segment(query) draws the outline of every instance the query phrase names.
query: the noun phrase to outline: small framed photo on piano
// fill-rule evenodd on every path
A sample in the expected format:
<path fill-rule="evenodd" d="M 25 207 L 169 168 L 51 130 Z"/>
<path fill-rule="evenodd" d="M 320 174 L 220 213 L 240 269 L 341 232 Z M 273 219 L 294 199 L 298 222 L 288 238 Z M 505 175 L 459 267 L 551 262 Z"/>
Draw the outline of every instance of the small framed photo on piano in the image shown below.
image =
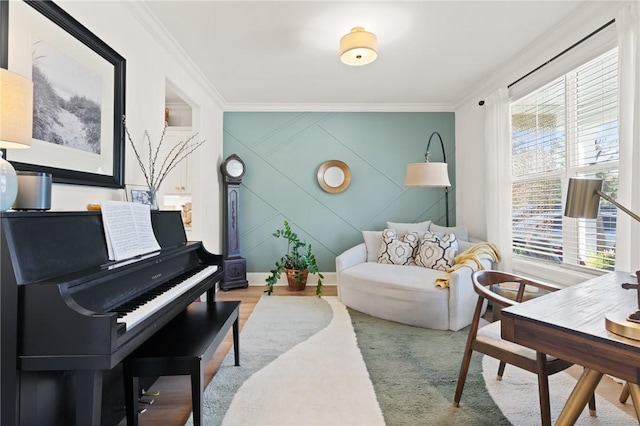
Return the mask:
<path fill-rule="evenodd" d="M 155 195 L 147 186 L 143 185 L 125 184 L 125 195 L 126 201 L 142 204 L 149 205 L 154 207 L 154 200 L 156 203 L 157 192 Z"/>
<path fill-rule="evenodd" d="M 137 190 L 133 189 L 129 192 L 131 192 L 131 201 L 135 203 L 143 204 L 148 205 L 152 205 L 153 195 L 152 191 L 146 190 Z"/>

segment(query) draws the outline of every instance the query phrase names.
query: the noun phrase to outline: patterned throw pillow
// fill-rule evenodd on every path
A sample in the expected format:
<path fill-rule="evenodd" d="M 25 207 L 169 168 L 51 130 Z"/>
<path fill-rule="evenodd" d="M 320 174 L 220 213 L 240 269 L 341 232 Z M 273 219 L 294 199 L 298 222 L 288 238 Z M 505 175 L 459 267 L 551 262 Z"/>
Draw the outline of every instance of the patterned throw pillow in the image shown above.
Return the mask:
<path fill-rule="evenodd" d="M 378 263 L 405 265 L 412 264 L 413 260 L 414 252 L 418 245 L 419 241 L 417 232 L 413 232 L 405 235 L 399 239 L 395 230 L 393 229 L 385 229 L 382 233 L 382 243 L 380 249 L 380 253 L 378 257 Z"/>
<path fill-rule="evenodd" d="M 430 232 L 425 232 L 422 237 L 415 258 L 415 264 L 427 268 L 445 271 L 455 264 L 454 258 L 456 257 L 458 250 L 458 242 L 455 234 L 451 233 L 439 236 Z"/>

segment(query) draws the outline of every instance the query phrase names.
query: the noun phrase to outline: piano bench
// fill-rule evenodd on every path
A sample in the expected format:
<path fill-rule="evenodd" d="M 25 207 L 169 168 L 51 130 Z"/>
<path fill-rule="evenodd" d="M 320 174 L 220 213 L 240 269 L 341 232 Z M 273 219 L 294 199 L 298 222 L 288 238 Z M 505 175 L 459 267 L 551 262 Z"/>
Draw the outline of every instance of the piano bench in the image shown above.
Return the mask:
<path fill-rule="evenodd" d="M 239 302 L 231 301 L 229 302 L 194 302 L 127 357 L 124 361 L 124 378 L 127 424 L 130 426 L 138 424 L 138 377 L 150 377 L 172 375 L 190 375 L 194 426 L 202 425 L 202 401 L 204 368 L 230 329 L 233 328 L 233 340 L 235 365 L 239 366 Z"/>

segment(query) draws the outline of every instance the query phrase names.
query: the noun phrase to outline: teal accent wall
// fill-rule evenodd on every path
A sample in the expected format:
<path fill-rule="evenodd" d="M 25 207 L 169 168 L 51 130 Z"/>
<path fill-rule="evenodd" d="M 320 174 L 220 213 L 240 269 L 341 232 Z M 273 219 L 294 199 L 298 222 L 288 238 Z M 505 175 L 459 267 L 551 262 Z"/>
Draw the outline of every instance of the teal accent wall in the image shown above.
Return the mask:
<path fill-rule="evenodd" d="M 450 225 L 455 225 L 455 129 L 453 112 L 225 112 L 223 148 L 225 158 L 234 153 L 240 156 L 247 166 L 240 190 L 240 206 L 239 223 L 241 255 L 247 260 L 247 272 L 269 272 L 286 249 L 285 240 L 273 238 L 272 233 L 288 220 L 295 232 L 311 244 L 322 272 L 335 272 L 335 257 L 347 249 L 363 241 L 361 230 L 384 230 L 387 221 L 408 222 L 429 220 L 445 225 L 444 188 L 407 188 L 403 187 L 407 163 L 422 162 L 429 137 L 436 130 L 443 138 L 451 183 L 449 194 Z M 352 174 L 351 184 L 344 192 L 336 194 L 327 193 L 317 184 L 317 170 L 327 160 L 340 160 L 348 165 Z M 430 149 L 430 161 L 442 161 L 442 152 L 438 138 L 434 137 Z"/>

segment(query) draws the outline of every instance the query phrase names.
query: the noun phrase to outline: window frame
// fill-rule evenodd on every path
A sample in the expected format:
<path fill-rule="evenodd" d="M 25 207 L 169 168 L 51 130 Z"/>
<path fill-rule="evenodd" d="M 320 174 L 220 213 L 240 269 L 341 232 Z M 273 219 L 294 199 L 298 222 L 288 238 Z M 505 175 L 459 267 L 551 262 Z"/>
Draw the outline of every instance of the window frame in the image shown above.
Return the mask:
<path fill-rule="evenodd" d="M 615 44 L 594 57 L 579 64 L 563 74 L 529 91 L 518 98 L 510 100 L 510 111 L 519 102 L 531 95 L 544 89 L 562 77 L 564 85 L 564 165 L 553 170 L 517 176 L 512 174 L 511 185 L 529 181 L 541 181 L 552 178 L 560 181 L 562 209 L 566 198 L 566 190 L 569 177 L 592 175 L 598 172 L 610 173 L 614 170 L 617 178 L 618 160 L 592 164 L 580 165 L 575 163 L 578 157 L 574 155 L 578 149 L 580 143 L 577 137 L 577 128 L 578 124 L 577 115 L 578 89 L 576 83 L 578 70 L 593 60 L 603 57 L 609 54 L 615 54 L 616 62 L 619 52 Z M 561 217 L 562 231 L 562 257 L 560 263 L 549 260 L 537 259 L 533 256 L 516 253 L 515 233 L 512 229 L 511 244 L 514 268 L 521 271 L 536 269 L 535 275 L 540 276 L 540 267 L 549 270 L 552 274 L 561 269 L 578 280 L 592 277 L 609 271 L 605 269 L 594 269 L 590 267 L 579 265 L 579 259 L 581 239 L 577 238 L 579 225 L 578 219 L 565 218 L 562 213 Z M 616 118 L 614 122 L 618 123 L 620 118 L 619 106 L 616 101 Z M 514 148 L 514 129 L 513 124 L 510 129 L 512 136 L 510 149 Z M 571 256 L 573 263 L 567 263 L 567 255 Z M 617 77 L 616 94 L 619 89 L 619 81 Z M 512 203 L 511 209 L 512 213 L 516 212 Z M 513 229 L 517 226 L 512 219 Z M 619 153 L 619 132 L 617 136 Z M 513 111 L 509 114 L 513 119 Z M 513 159 L 511 166 L 515 165 Z M 618 71 L 616 66 L 616 76 Z"/>

